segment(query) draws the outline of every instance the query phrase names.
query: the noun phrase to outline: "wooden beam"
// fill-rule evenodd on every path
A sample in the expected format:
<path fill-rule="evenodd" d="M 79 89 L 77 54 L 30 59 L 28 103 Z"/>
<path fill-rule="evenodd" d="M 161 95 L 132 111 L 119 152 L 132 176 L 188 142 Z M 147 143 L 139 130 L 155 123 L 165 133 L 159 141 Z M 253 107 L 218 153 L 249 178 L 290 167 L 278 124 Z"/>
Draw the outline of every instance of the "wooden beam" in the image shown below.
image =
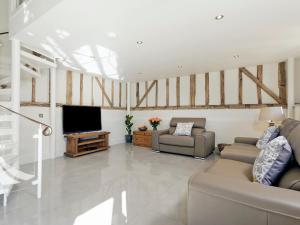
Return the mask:
<path fill-rule="evenodd" d="M 156 80 L 155 91 L 155 105 L 157 108 L 158 104 L 158 80 Z"/>
<path fill-rule="evenodd" d="M 34 78 L 32 78 L 32 102 L 36 102 L 36 79 Z"/>
<path fill-rule="evenodd" d="M 145 81 L 145 92 L 148 88 L 148 81 Z M 148 107 L 148 94 L 146 97 L 146 107 Z"/>
<path fill-rule="evenodd" d="M 105 80 L 106 79 L 102 78 L 102 83 L 103 89 L 101 89 L 102 91 L 102 106 L 105 106 L 105 94 L 104 96 L 105 90 Z M 99 83 L 98 84 L 99 86 Z"/>
<path fill-rule="evenodd" d="M 176 105 L 177 107 L 180 106 L 180 77 L 176 77 Z"/>
<path fill-rule="evenodd" d="M 134 111 L 155 110 L 180 110 L 199 109 L 257 109 L 265 107 L 276 107 L 281 106 L 285 108 L 288 106 L 280 104 L 275 103 L 277 104 L 238 104 L 218 105 L 197 105 L 193 107 L 189 105 L 175 106 L 168 106 L 148 107 L 135 107 L 131 109 Z"/>
<path fill-rule="evenodd" d="M 114 80 L 111 80 L 111 98 L 112 108 L 114 105 Z"/>
<path fill-rule="evenodd" d="M 81 72 L 80 77 L 80 105 L 84 104 L 83 103 L 83 75 Z"/>
<path fill-rule="evenodd" d="M 190 75 L 190 104 L 191 106 L 195 106 L 196 89 L 196 76 L 197 75 L 194 74 Z"/>
<path fill-rule="evenodd" d="M 262 84 L 263 80 L 263 65 L 257 65 L 257 78 Z M 262 100 L 261 89 L 258 84 L 257 86 L 257 94 L 258 104 L 262 104 Z"/>
<path fill-rule="evenodd" d="M 126 107 L 127 109 L 128 99 L 128 84 L 126 81 L 126 91 L 125 96 L 126 94 L 125 98 L 126 97 L 125 101 L 126 103 Z"/>
<path fill-rule="evenodd" d="M 286 75 L 285 62 L 280 62 L 278 65 L 278 78 L 279 96 L 280 100 L 281 98 L 281 103 L 284 104 L 288 103 L 287 102 L 287 93 Z"/>
<path fill-rule="evenodd" d="M 93 107 L 94 103 L 94 78 L 95 77 L 91 76 L 91 104 Z"/>
<path fill-rule="evenodd" d="M 205 73 L 205 105 L 209 105 L 209 73 Z"/>
<path fill-rule="evenodd" d="M 109 98 L 106 92 L 105 91 L 103 82 L 102 85 L 98 77 L 95 77 L 96 81 L 98 85 L 102 91 L 103 96 L 104 96 L 108 103 L 109 103 L 110 107 L 113 107 L 113 104 Z M 104 80 L 103 78 L 102 83 Z"/>
<path fill-rule="evenodd" d="M 239 104 L 242 105 L 243 103 L 243 78 L 242 69 L 239 69 Z"/>
<path fill-rule="evenodd" d="M 119 81 L 119 107 L 123 106 L 122 105 L 122 82 Z"/>
<path fill-rule="evenodd" d="M 167 78 L 166 81 L 166 106 L 169 106 L 169 78 Z"/>
<path fill-rule="evenodd" d="M 139 82 L 136 82 L 136 101 L 138 104 L 140 96 L 139 91 Z"/>
<path fill-rule="evenodd" d="M 279 103 L 281 103 L 281 99 L 270 89 L 256 78 L 253 74 L 244 67 L 241 68 L 241 69 L 243 73 L 253 81 L 264 91 L 276 101 Z"/>
<path fill-rule="evenodd" d="M 140 105 L 149 93 L 153 87 L 156 83 L 155 79 L 151 84 L 149 88 L 148 88 L 143 96 L 137 104 L 136 107 L 139 107 Z"/>
<path fill-rule="evenodd" d="M 225 74 L 224 70 L 221 70 L 220 73 L 220 99 L 221 105 L 225 105 Z"/>
<path fill-rule="evenodd" d="M 48 101 L 50 104 L 51 100 L 51 79 L 50 68 L 49 70 L 49 83 L 48 96 Z"/>
<path fill-rule="evenodd" d="M 67 75 L 66 90 L 66 104 L 71 105 L 72 103 L 72 71 L 67 71 Z"/>

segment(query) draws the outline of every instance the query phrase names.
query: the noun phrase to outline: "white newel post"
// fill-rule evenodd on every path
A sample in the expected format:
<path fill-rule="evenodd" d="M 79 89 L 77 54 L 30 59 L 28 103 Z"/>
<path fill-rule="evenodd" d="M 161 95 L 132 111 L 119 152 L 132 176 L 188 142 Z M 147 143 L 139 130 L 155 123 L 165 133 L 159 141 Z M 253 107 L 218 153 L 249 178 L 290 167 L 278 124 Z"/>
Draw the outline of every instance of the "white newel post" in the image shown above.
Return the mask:
<path fill-rule="evenodd" d="M 287 98 L 288 116 L 290 118 L 294 118 L 295 99 L 294 85 L 295 71 L 295 59 L 293 58 L 289 58 L 287 64 L 287 85 L 288 89 Z"/>
<path fill-rule="evenodd" d="M 43 132 L 42 125 L 40 125 L 38 130 L 38 134 L 35 136 L 38 140 L 38 144 L 37 159 L 37 176 L 36 180 L 32 182 L 32 184 L 37 186 L 37 198 L 40 199 L 42 195 L 42 157 L 42 148 L 43 142 L 42 144 L 43 137 L 42 130 Z"/>
<path fill-rule="evenodd" d="M 51 87 L 50 106 L 50 115 L 52 131 L 52 135 L 50 137 L 50 146 L 52 158 L 55 158 L 56 156 L 56 141 L 55 143 L 56 135 L 56 95 L 56 68 L 50 68 L 50 77 L 51 81 L 50 85 Z"/>

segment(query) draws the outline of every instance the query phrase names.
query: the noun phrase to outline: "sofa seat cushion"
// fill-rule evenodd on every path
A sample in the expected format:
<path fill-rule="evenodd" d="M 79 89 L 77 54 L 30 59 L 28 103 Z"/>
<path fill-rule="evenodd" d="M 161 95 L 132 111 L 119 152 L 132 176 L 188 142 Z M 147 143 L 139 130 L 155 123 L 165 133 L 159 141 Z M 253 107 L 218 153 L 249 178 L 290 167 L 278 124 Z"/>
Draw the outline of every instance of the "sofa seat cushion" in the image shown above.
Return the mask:
<path fill-rule="evenodd" d="M 161 135 L 159 138 L 159 143 L 162 144 L 170 145 L 179 146 L 193 147 L 194 145 L 194 138 L 190 136 L 176 136 L 168 134 L 164 134 L 166 135 Z"/>
<path fill-rule="evenodd" d="M 232 179 L 236 179 L 244 181 L 252 181 L 252 171 L 253 165 L 251 164 L 246 163 L 233 160 L 225 159 L 219 159 L 214 165 L 207 170 L 207 173 L 218 175 L 223 177 L 227 177 Z"/>
<path fill-rule="evenodd" d="M 253 145 L 239 143 L 235 143 L 233 144 L 225 147 L 223 151 L 221 153 L 221 158 L 228 159 L 230 159 L 253 164 L 257 156 L 259 155 L 260 149 Z"/>
<path fill-rule="evenodd" d="M 278 183 L 278 187 L 289 189 L 293 190 L 300 191 L 300 167 L 298 166 L 294 166 L 296 167 L 291 168 L 285 172 L 281 178 Z"/>

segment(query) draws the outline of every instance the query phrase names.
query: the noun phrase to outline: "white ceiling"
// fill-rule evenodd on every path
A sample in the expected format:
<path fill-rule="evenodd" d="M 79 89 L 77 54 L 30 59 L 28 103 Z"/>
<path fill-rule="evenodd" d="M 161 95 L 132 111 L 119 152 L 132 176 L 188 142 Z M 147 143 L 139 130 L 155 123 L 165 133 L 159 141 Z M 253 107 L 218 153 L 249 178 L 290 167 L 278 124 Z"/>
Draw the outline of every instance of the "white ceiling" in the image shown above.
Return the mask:
<path fill-rule="evenodd" d="M 24 42 L 30 45 L 53 52 L 58 57 L 64 60 L 64 64 L 92 73 L 99 73 L 114 78 L 122 78 L 132 80 L 150 79 L 225 69 L 235 68 L 239 66 L 253 65 L 284 60 L 292 56 L 300 56 L 300 0 L 239 0 L 131 0 L 127 1 L 121 0 L 64 0 L 17 35 Z M 224 20 L 217 21 L 213 18 L 220 14 L 224 14 Z M 143 45 L 136 45 L 139 40 L 143 41 Z M 235 54 L 239 54 L 239 59 L 233 59 Z"/>

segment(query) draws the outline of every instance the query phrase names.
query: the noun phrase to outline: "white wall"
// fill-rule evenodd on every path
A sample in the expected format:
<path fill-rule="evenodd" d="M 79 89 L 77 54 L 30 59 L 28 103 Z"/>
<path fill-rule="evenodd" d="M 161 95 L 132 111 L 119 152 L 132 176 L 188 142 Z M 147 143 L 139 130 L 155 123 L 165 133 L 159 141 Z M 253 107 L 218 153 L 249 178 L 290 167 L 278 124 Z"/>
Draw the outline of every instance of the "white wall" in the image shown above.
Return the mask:
<path fill-rule="evenodd" d="M 259 137 L 268 124 L 259 122 L 258 123 L 259 109 L 206 109 L 188 110 L 155 110 L 131 111 L 134 116 L 135 127 L 145 124 L 150 128 L 147 118 L 157 116 L 163 120 L 159 129 L 167 128 L 171 117 L 205 117 L 207 120 L 207 129 L 216 132 L 216 143 L 231 143 L 236 136 L 242 136 Z M 225 104 L 238 104 L 238 69 L 225 71 Z M 279 94 L 278 81 L 278 63 L 263 65 L 263 81 L 274 93 Z M 210 100 L 210 105 L 220 105 L 220 77 L 219 72 L 210 72 L 209 78 Z M 243 78 L 243 104 L 258 104 L 256 84 L 244 75 Z M 204 74 L 196 74 L 196 105 L 205 105 L 205 78 Z M 189 105 L 189 76 L 183 76 L 180 80 L 180 101 L 181 105 Z M 165 80 L 158 80 L 159 84 L 158 94 L 159 98 L 158 105 L 165 106 L 166 102 L 165 93 Z M 176 106 L 176 78 L 170 78 L 170 106 Z M 155 106 L 155 88 L 153 88 L 148 97 L 148 106 Z M 131 105 L 136 107 L 136 84 L 133 82 L 131 93 L 132 100 Z M 263 103 L 277 103 L 262 90 L 262 99 Z M 256 75 L 256 67 L 246 67 L 252 74 Z M 140 96 L 144 95 L 144 89 L 140 89 Z M 140 105 L 145 107 L 145 101 Z"/>
<path fill-rule="evenodd" d="M 123 143 L 125 131 L 124 125 L 125 110 L 118 110 L 102 109 L 102 126 L 103 130 L 111 132 L 109 141 L 111 145 Z M 20 151 L 21 163 L 31 162 L 34 158 L 32 149 L 36 149 L 36 142 L 32 140 L 32 136 L 37 132 L 37 126 L 25 120 L 21 119 L 20 126 Z M 48 70 L 43 70 L 41 78 L 36 79 L 36 102 L 40 102 L 47 103 L 49 100 L 49 96 L 48 92 L 49 88 L 49 77 Z M 56 115 L 56 157 L 62 156 L 66 148 L 66 141 L 63 136 L 62 125 L 62 108 L 57 106 Z M 21 107 L 21 112 L 28 116 L 43 122 L 50 124 L 50 111 L 49 107 L 23 106 L 25 107 Z M 57 70 L 57 103 L 66 104 L 66 70 Z M 31 78 L 22 77 L 21 86 L 21 101 L 26 102 L 31 102 L 31 93 L 32 87 Z M 91 75 L 86 75 L 85 73 L 83 80 L 83 101 L 84 105 L 91 105 Z M 80 101 L 80 74 L 73 71 L 73 104 L 79 105 Z M 96 81 L 94 81 L 94 104 L 98 106 L 102 105 L 102 95 Z M 44 137 L 44 158 L 50 158 L 52 149 L 49 149 L 49 137 Z M 118 106 L 119 102 L 119 89 L 118 81 L 115 81 L 115 97 L 114 106 Z M 122 107 L 126 107 L 125 94 L 126 86 L 122 82 Z M 107 79 L 106 82 L 106 91 L 109 97 L 111 94 L 111 80 Z M 39 114 L 43 114 L 43 118 L 39 118 Z M 108 106 L 106 100 L 104 106 Z"/>

